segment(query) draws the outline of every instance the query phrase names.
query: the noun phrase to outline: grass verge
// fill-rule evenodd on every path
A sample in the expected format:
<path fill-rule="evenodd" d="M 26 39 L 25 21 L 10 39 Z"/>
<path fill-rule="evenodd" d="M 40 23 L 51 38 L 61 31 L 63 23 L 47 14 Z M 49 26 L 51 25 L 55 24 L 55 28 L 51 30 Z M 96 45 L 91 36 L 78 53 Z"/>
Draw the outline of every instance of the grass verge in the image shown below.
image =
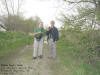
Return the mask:
<path fill-rule="evenodd" d="M 27 35 L 27 34 L 16 32 L 0 32 L 0 57 L 3 56 L 5 56 L 13 52 L 14 52 L 15 49 L 22 46 L 29 44 L 31 44 L 33 41 L 33 37 Z"/>

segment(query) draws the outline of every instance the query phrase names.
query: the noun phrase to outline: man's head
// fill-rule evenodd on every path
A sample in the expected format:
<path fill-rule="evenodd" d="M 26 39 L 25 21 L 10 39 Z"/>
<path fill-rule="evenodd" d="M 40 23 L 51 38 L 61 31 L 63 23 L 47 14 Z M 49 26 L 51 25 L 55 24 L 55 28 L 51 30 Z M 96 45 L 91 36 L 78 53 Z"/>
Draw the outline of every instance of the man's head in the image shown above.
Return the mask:
<path fill-rule="evenodd" d="M 54 27 L 55 23 L 55 21 L 51 21 L 50 23 L 52 28 Z"/>
<path fill-rule="evenodd" d="M 43 22 L 40 22 L 39 27 L 42 28 L 43 28 Z"/>

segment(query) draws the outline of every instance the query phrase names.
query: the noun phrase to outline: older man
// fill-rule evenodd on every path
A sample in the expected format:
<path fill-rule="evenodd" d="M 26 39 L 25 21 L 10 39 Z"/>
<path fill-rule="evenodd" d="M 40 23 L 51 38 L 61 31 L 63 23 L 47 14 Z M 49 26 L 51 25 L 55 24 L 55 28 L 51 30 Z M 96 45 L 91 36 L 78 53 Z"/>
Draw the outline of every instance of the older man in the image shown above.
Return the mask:
<path fill-rule="evenodd" d="M 59 37 L 58 29 L 54 26 L 55 24 L 55 22 L 53 21 L 50 22 L 51 26 L 51 27 L 48 28 L 46 33 L 48 36 L 48 41 L 50 48 L 50 54 L 49 58 L 56 58 L 56 42 L 58 41 Z"/>

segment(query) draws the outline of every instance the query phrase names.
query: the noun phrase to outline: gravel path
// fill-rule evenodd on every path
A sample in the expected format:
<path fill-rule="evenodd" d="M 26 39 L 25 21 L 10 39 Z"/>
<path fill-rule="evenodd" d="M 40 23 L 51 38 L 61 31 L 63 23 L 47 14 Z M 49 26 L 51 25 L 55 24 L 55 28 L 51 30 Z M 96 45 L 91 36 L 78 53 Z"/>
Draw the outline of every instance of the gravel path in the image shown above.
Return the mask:
<path fill-rule="evenodd" d="M 54 60 L 55 59 L 48 59 L 49 50 L 47 45 L 46 44 L 43 51 L 43 55 L 44 55 L 42 59 L 39 58 L 34 60 L 35 59 L 32 59 L 33 50 L 33 46 L 31 45 L 27 45 L 29 46 L 26 46 L 23 48 L 19 50 L 15 53 L 6 57 L 0 58 L 0 75 L 52 75 L 52 72 L 51 67 Z"/>

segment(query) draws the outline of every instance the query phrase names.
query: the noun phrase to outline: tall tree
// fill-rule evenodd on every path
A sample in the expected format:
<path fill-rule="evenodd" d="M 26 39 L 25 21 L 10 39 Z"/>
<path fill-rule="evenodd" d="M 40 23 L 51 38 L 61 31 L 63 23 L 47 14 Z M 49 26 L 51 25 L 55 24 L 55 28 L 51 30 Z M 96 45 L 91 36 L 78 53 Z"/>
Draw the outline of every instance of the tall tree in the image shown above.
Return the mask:
<path fill-rule="evenodd" d="M 64 20 L 63 18 L 64 21 L 65 19 L 65 24 L 64 24 L 65 26 L 67 22 L 68 24 L 70 22 L 69 26 L 70 24 L 71 26 L 69 27 L 75 28 L 76 28 L 76 27 L 80 29 L 80 25 L 81 27 L 81 29 L 86 28 L 87 29 L 88 28 L 93 29 L 97 28 L 100 24 L 99 19 L 100 21 L 99 16 L 100 18 L 100 9 L 99 11 L 100 7 L 100 4 L 99 6 L 100 0 L 64 0 L 64 1 L 69 3 L 70 4 L 79 4 L 80 6 L 81 7 L 77 7 L 78 13 L 79 14 L 74 16 L 68 17 L 69 16 L 63 15 Z M 67 17 L 67 19 L 65 18 Z M 68 21 L 69 20 L 71 21 Z"/>
<path fill-rule="evenodd" d="M 2 14 L 7 16 L 7 19 L 4 20 L 7 21 L 6 26 L 8 31 L 12 29 L 12 27 L 15 28 L 14 26 L 16 26 L 17 25 L 15 21 L 17 20 L 13 20 L 12 16 L 14 16 L 14 15 L 19 17 L 20 15 L 20 10 L 24 0 L 1 0 L 2 4 L 3 7 L 4 5 L 5 9 L 3 10 L 6 10 L 6 13 Z M 16 3 L 17 1 L 17 5 Z"/>

